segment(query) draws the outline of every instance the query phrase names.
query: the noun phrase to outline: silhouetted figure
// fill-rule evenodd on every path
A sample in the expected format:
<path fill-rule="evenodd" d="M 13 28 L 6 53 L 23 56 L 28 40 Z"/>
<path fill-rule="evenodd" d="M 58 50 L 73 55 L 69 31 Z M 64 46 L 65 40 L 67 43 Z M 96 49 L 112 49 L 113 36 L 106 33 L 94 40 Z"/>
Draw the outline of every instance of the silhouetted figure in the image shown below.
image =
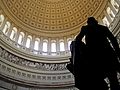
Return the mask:
<path fill-rule="evenodd" d="M 86 52 L 86 48 L 85 43 L 81 41 L 77 42 L 76 41 L 72 41 L 70 47 L 71 55 L 70 62 L 67 66 L 68 70 L 74 75 L 75 79 L 75 87 L 79 88 L 80 90 L 80 84 L 82 80 L 81 79 L 82 75 L 81 77 L 82 74 L 80 73 L 83 73 L 82 67 L 83 68 L 85 62 L 84 61 L 85 55 L 84 57 L 85 54 L 84 53 Z"/>
<path fill-rule="evenodd" d="M 70 62 L 71 63 L 67 64 L 67 68 L 74 76 L 74 71 L 73 73 L 74 69 L 74 65 L 73 61 L 74 63 L 75 50 L 75 41 L 72 41 L 70 45 L 71 57 L 69 58 Z"/>
<path fill-rule="evenodd" d="M 119 58 L 120 60 L 120 51 L 119 46 L 116 39 L 106 26 L 99 25 L 97 21 L 94 17 L 89 17 L 87 23 L 89 25 L 84 26 L 81 28 L 81 32 L 78 35 L 75 40 L 74 51 L 73 53 L 75 53 L 73 59 L 71 59 L 71 61 L 74 60 L 73 65 L 73 69 L 75 80 L 75 86 L 81 90 L 88 90 L 86 89 L 93 90 L 108 90 L 107 85 L 104 80 L 105 77 L 108 77 L 110 82 L 110 86 L 111 90 L 120 90 L 119 85 L 117 78 L 117 71 L 120 71 L 118 60 Z M 82 40 L 85 35 L 85 45 L 82 41 Z"/>
<path fill-rule="evenodd" d="M 85 42 L 79 41 L 81 42 L 72 41 L 70 45 L 71 57 L 70 59 L 69 57 L 70 61 L 70 62 L 67 66 L 68 70 L 73 74 L 74 74 L 74 66 L 75 60 L 74 62 L 75 58 L 77 62 L 76 56 L 77 57 L 79 58 L 79 57 L 75 55 L 79 55 L 81 59 L 83 56 L 83 52 L 85 52 L 85 47 L 86 47 L 84 43 Z M 78 62 L 80 61 L 79 59 Z M 75 54 L 76 53 L 78 54 Z"/>

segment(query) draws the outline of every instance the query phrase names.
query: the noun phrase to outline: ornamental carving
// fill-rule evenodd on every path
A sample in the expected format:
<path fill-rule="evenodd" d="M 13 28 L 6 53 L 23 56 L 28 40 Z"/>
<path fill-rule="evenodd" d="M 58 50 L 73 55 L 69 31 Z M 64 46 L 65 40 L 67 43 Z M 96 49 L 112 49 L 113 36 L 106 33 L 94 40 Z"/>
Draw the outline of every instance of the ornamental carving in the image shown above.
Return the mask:
<path fill-rule="evenodd" d="M 1 47 L 0 48 L 0 57 L 4 58 L 6 60 L 18 65 L 23 66 L 30 68 L 39 69 L 37 70 L 51 71 L 58 71 L 67 70 L 66 65 L 68 64 L 66 63 L 62 63 L 58 64 L 52 63 L 53 64 L 47 63 L 42 63 L 33 61 L 33 62 L 22 58 L 15 55 L 7 51 Z"/>

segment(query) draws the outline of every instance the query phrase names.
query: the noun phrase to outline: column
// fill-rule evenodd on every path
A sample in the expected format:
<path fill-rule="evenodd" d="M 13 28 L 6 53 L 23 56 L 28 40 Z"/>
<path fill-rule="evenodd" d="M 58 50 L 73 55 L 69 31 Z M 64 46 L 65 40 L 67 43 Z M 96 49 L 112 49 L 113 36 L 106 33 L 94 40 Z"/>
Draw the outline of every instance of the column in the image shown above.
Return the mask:
<path fill-rule="evenodd" d="M 0 16 L 2 14 L 2 10 L 0 10 Z M 0 27 L 2 24 L 0 20 L 0 22 Z"/>
<path fill-rule="evenodd" d="M 109 15 L 105 10 L 104 13 L 106 17 L 110 24 L 112 21 L 112 20 Z"/>
<path fill-rule="evenodd" d="M 72 35 L 72 42 L 75 38 L 75 35 Z"/>
<path fill-rule="evenodd" d="M 4 19 L 4 20 L 0 28 L 1 32 L 3 30 L 6 23 L 8 19 L 7 17 L 5 18 Z"/>
<path fill-rule="evenodd" d="M 26 46 L 26 43 L 28 35 L 28 33 L 26 31 L 24 37 L 23 42 L 23 46 L 27 47 Z"/>
<path fill-rule="evenodd" d="M 56 41 L 56 52 L 59 52 L 60 51 L 60 47 L 59 38 L 57 38 Z"/>
<path fill-rule="evenodd" d="M 43 37 L 40 37 L 39 49 L 40 53 L 42 51 L 43 47 Z"/>
<path fill-rule="evenodd" d="M 34 46 L 35 40 L 35 36 L 33 34 L 32 39 L 32 40 L 30 44 L 30 49 L 33 50 L 34 50 Z"/>
<path fill-rule="evenodd" d="M 65 51 L 68 51 L 68 44 L 67 46 L 68 42 L 67 44 L 67 39 L 68 38 L 64 37 L 64 41 Z"/>
<path fill-rule="evenodd" d="M 115 0 L 116 4 L 117 2 L 119 6 L 120 4 L 120 0 Z"/>
<path fill-rule="evenodd" d="M 18 40 L 20 33 L 21 29 L 19 27 L 15 36 L 15 42 L 18 42 Z"/>
<path fill-rule="evenodd" d="M 48 51 L 49 56 L 51 52 L 51 38 L 48 38 L 48 49 L 47 47 Z"/>
<path fill-rule="evenodd" d="M 39 37 L 38 44 L 38 51 L 41 52 L 39 51 L 40 47 L 39 47 L 41 42 L 40 39 Z"/>
<path fill-rule="evenodd" d="M 98 20 L 98 22 L 102 25 L 103 25 L 103 21 L 101 17 L 99 15 Z"/>
<path fill-rule="evenodd" d="M 9 30 L 7 34 L 7 35 L 9 38 L 13 29 L 13 23 L 11 23 Z"/>
<path fill-rule="evenodd" d="M 117 13 L 117 12 L 114 7 L 109 1 L 108 4 L 108 5 L 114 14 L 115 16 Z"/>

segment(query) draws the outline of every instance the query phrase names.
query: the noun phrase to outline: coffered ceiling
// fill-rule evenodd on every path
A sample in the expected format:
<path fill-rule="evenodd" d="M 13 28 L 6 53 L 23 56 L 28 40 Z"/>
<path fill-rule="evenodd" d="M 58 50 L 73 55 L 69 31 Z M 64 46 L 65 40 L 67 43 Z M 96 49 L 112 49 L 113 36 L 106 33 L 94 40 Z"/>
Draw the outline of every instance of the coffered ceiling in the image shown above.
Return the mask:
<path fill-rule="evenodd" d="M 108 0 L 0 0 L 1 5 L 0 5 L 6 15 L 16 26 L 21 27 L 21 30 L 28 31 L 26 32 L 31 33 L 35 35 L 51 37 L 66 36 L 77 33 L 80 29 L 81 26 L 85 24 L 86 20 L 89 16 L 95 16 L 96 18 L 100 16 L 103 11 L 104 10 Z"/>

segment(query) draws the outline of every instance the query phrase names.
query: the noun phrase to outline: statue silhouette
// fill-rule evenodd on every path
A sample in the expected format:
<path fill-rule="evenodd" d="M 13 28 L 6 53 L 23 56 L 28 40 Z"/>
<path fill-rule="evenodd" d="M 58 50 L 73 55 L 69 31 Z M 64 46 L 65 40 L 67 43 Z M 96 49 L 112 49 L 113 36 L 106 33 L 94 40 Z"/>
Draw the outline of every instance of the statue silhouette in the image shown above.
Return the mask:
<path fill-rule="evenodd" d="M 71 43 L 72 48 L 71 53 L 72 55 L 70 61 L 72 62 L 67 67 L 73 74 L 75 78 L 75 86 L 81 90 L 88 90 L 86 89 L 93 90 L 108 90 L 107 84 L 104 80 L 107 76 L 110 82 L 110 86 L 111 90 L 120 90 L 120 89 L 117 77 L 117 72 L 119 72 L 120 70 L 118 69 L 120 69 L 118 60 L 120 59 L 120 51 L 118 43 L 115 37 L 114 36 L 106 26 L 100 25 L 98 24 L 97 20 L 93 17 L 89 17 L 87 21 L 87 24 L 89 25 L 83 26 L 82 25 L 81 31 L 75 39 L 74 43 L 75 44 Z M 82 40 L 85 35 L 85 43 L 82 42 Z"/>

